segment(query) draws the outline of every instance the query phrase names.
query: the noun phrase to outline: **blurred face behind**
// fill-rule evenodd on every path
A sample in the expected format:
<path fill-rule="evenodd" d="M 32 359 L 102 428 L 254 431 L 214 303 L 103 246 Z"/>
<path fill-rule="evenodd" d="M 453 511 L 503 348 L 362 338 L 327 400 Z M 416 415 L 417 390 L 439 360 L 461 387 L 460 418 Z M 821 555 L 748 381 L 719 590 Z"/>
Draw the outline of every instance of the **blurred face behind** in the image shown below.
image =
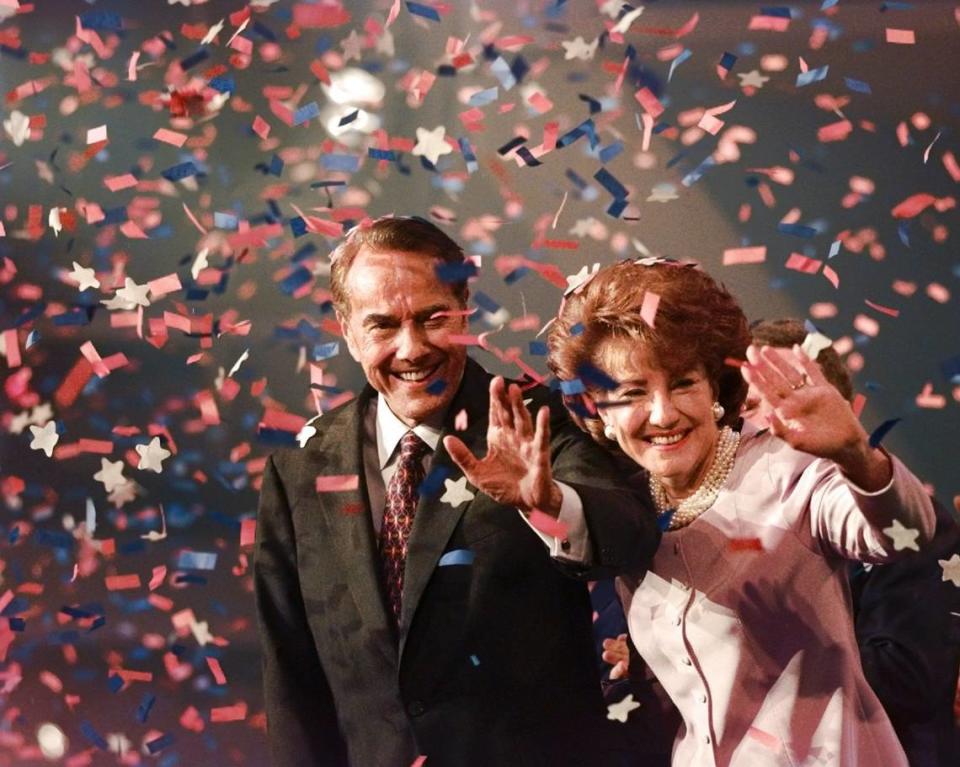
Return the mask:
<path fill-rule="evenodd" d="M 680 499 L 695 491 L 709 468 L 719 431 L 711 409 L 714 398 L 713 388 L 702 365 L 678 374 L 666 371 L 631 339 L 615 339 L 603 343 L 598 358 L 598 365 L 620 384 L 616 390 L 598 395 L 597 402 L 604 424 L 613 428 L 616 440 L 623 451 L 637 463 L 661 481 L 672 499 Z"/>
<path fill-rule="evenodd" d="M 441 281 L 435 274 L 436 260 L 419 254 L 392 251 L 376 252 L 364 246 L 357 255 L 346 276 L 345 285 L 349 308 L 349 316 L 338 315 L 351 356 L 361 365 L 369 383 L 383 395 L 392 412 L 402 421 L 410 426 L 441 416 L 449 405 L 461 381 L 466 362 L 466 347 L 451 338 L 466 331 L 466 319 L 463 315 L 449 316 L 444 312 L 459 312 L 464 308 L 449 284 Z"/>

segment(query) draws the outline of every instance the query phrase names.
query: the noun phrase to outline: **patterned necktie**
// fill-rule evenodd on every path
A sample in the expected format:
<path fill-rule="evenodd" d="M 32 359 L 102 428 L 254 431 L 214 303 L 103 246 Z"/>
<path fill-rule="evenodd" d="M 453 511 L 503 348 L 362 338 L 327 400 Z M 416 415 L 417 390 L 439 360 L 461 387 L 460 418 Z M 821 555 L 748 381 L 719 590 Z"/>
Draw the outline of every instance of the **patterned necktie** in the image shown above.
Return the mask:
<path fill-rule="evenodd" d="M 400 444 L 400 454 L 397 460 L 396 469 L 387 488 L 385 509 L 380 534 L 380 551 L 389 604 L 395 617 L 399 621 L 401 606 L 405 564 L 409 537 L 419 497 L 418 489 L 424 478 L 423 456 L 430 448 L 411 430 L 402 437 Z"/>

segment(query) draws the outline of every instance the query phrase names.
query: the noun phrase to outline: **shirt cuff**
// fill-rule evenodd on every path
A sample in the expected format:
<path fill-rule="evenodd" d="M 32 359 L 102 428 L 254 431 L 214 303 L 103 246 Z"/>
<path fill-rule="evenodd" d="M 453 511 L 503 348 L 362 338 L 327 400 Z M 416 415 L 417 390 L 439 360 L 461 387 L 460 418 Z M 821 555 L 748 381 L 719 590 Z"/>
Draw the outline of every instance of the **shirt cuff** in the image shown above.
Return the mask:
<path fill-rule="evenodd" d="M 555 481 L 563 496 L 557 522 L 566 529 L 566 535 L 562 539 L 543 532 L 532 525 L 526 515 L 518 510 L 522 517 L 549 549 L 551 557 L 584 565 L 590 565 L 591 544 L 581 501 L 575 490 L 562 482 Z"/>
<path fill-rule="evenodd" d="M 879 448 L 884 454 L 889 462 L 891 473 L 890 479 L 884 487 L 875 491 L 868 491 L 861 488 L 849 479 L 845 477 L 847 483 L 851 489 L 861 496 L 870 497 L 874 497 L 882 495 L 888 492 L 893 486 L 896 472 L 892 457 L 881 445 Z"/>

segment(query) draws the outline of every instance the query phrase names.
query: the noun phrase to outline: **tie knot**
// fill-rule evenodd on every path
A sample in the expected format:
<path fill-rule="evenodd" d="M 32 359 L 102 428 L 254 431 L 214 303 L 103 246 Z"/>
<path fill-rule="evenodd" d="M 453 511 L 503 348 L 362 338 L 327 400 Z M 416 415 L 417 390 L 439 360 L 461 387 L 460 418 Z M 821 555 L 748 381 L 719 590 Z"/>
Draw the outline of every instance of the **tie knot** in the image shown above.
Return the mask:
<path fill-rule="evenodd" d="M 421 459 L 429 449 L 428 445 L 416 434 L 412 431 L 408 431 L 401 439 L 400 448 L 400 460 L 405 461 L 415 461 Z"/>

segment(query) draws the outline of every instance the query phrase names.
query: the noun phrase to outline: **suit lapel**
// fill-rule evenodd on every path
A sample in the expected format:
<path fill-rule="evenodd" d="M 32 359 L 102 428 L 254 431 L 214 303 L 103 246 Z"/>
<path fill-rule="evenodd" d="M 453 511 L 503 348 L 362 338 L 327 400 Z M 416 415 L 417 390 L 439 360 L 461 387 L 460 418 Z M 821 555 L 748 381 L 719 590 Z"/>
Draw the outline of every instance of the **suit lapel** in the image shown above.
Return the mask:
<path fill-rule="evenodd" d="M 402 658 L 407 634 L 426 586 L 457 525 L 474 501 L 467 501 L 454 507 L 440 500 L 445 492 L 441 481 L 439 490 L 429 497 L 420 497 L 410 538 L 404 574 L 404 585 L 400 625 L 400 654 Z M 437 449 L 434 454 L 428 477 L 439 471 L 446 472 L 446 477 L 452 480 L 462 478 L 462 472 L 449 456 L 442 443 L 443 435 L 452 434 L 460 438 L 475 455 L 485 455 L 489 400 L 487 389 L 491 377 L 477 364 L 468 359 L 461 388 L 451 404 Z M 467 410 L 468 428 L 462 432 L 455 431 L 454 419 L 461 410 Z M 476 495 L 478 490 L 468 483 L 467 488 Z"/>
<path fill-rule="evenodd" d="M 382 591 L 379 552 L 372 525 L 362 453 L 363 415 L 372 390 L 365 390 L 357 400 L 330 416 L 334 420 L 307 445 L 312 452 L 310 464 L 322 475 L 358 475 L 358 490 L 342 492 L 318 492 L 317 497 L 323 511 L 321 517 L 328 530 L 333 549 L 339 561 L 339 569 L 371 634 L 385 637 L 389 654 L 396 658 L 395 628 L 388 616 Z"/>

